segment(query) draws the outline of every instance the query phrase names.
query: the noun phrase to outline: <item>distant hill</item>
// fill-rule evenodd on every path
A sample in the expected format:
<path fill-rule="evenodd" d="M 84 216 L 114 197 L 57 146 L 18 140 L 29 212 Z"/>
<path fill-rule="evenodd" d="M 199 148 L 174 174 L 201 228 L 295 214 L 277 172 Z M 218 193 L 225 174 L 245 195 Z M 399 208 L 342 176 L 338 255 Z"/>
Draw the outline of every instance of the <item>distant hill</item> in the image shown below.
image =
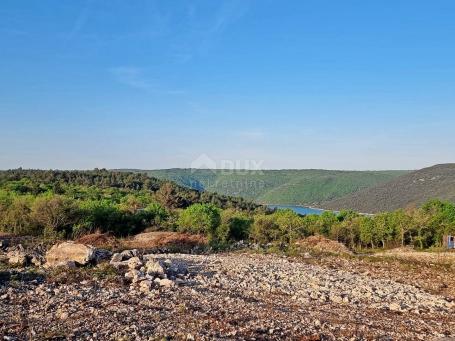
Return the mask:
<path fill-rule="evenodd" d="M 128 171 L 144 172 L 153 177 L 170 180 L 187 187 L 199 190 L 204 190 L 232 196 L 238 196 L 255 201 L 259 203 L 272 204 L 317 205 L 322 202 L 332 200 L 363 189 L 387 182 L 401 175 L 408 173 L 410 171 L 344 171 L 322 170 L 287 170 L 239 171 L 196 169 L 134 170 L 130 168 Z"/>
<path fill-rule="evenodd" d="M 393 210 L 410 206 L 418 206 L 430 199 L 437 198 L 455 202 L 455 164 L 440 164 L 409 173 L 395 178 L 389 181 L 348 195 L 322 204 L 324 208 L 333 209 L 353 209 L 360 212 L 371 213 Z"/>

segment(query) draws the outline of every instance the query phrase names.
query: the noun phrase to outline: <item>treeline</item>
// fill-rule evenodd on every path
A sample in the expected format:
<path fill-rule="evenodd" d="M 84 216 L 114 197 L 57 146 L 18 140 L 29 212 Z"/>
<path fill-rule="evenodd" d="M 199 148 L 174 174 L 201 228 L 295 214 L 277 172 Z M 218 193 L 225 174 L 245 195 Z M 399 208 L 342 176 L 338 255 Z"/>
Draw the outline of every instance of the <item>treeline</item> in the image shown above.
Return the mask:
<path fill-rule="evenodd" d="M 431 200 L 420 208 L 381 213 L 373 216 L 361 215 L 352 211 L 344 211 L 337 213 L 327 211 L 320 215 L 313 215 L 301 216 L 290 210 L 281 210 L 252 214 L 228 210 L 222 211 L 211 205 L 193 205 L 182 212 L 178 221 L 178 228 L 184 231 L 207 234 L 213 240 L 225 242 L 231 240 L 247 239 L 260 244 L 274 244 L 284 248 L 291 246 L 298 240 L 313 235 L 322 235 L 345 244 L 352 249 L 367 248 L 380 248 L 410 245 L 419 248 L 437 247 L 442 246 L 443 236 L 449 234 L 455 234 L 455 207 L 453 203 L 436 200 Z"/>
<path fill-rule="evenodd" d="M 419 208 L 379 213 L 375 215 L 362 215 L 352 211 L 342 211 L 338 213 L 327 211 L 319 216 L 313 215 L 299 217 L 287 210 L 270 215 L 263 215 L 256 219 L 253 225 L 252 234 L 253 239 L 264 242 L 270 242 L 277 239 L 282 243 L 291 243 L 295 240 L 310 235 L 318 234 L 343 243 L 352 249 L 359 248 L 383 248 L 409 245 L 420 248 L 425 248 L 442 246 L 444 235 L 455 234 L 455 207 L 454 203 L 437 200 L 431 200 Z"/>
<path fill-rule="evenodd" d="M 115 172 L 104 170 L 82 171 L 46 171 L 21 169 L 0 172 L 0 231 L 9 233 L 42 235 L 48 238 L 74 238 L 96 231 L 113 233 L 119 237 L 141 232 L 150 227 L 157 230 L 174 230 L 207 235 L 212 242 L 218 245 L 228 244 L 237 240 L 248 240 L 261 244 L 273 244 L 283 248 L 293 245 L 295 241 L 314 234 L 322 235 L 345 244 L 351 248 L 372 248 L 411 245 L 421 248 L 441 246 L 444 234 L 455 234 L 455 205 L 449 202 L 433 200 L 419 208 L 382 213 L 371 216 L 361 215 L 352 211 L 344 211 L 337 213 L 327 211 L 320 215 L 301 216 L 290 210 L 271 211 L 262 206 L 237 198 L 192 190 L 137 173 Z"/>
<path fill-rule="evenodd" d="M 241 211 L 251 211 L 260 210 L 261 206 L 239 198 L 192 190 L 139 173 L 111 172 L 104 169 L 96 169 L 92 171 L 50 171 L 18 169 L 0 172 L 0 231 L 18 234 L 31 234 L 62 238 L 74 237 L 97 230 L 113 232 L 117 235 L 126 235 L 140 232 L 147 227 L 156 225 L 162 228 L 173 228 L 179 211 L 196 203 L 210 204 L 223 209 L 233 209 Z"/>

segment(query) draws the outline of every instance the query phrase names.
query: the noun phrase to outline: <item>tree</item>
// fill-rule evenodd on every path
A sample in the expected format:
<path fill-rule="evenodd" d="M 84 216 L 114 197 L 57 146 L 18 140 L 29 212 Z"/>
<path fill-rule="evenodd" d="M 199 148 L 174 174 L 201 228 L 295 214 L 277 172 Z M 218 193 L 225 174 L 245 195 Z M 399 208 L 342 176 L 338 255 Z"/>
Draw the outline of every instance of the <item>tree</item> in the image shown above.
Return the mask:
<path fill-rule="evenodd" d="M 96 230 L 113 232 L 123 235 L 129 233 L 129 227 L 124 225 L 125 221 L 124 217 L 126 213 L 122 213 L 118 207 L 107 199 L 103 200 L 89 200 L 81 202 L 80 207 L 82 217 L 78 225 L 79 234 L 92 232 Z"/>
<path fill-rule="evenodd" d="M 280 238 L 282 242 L 286 243 L 290 243 L 298 239 L 303 237 L 307 234 L 303 222 L 303 218 L 291 209 L 284 210 L 279 210 L 273 214 L 276 222 L 279 227 L 280 231 Z"/>
<path fill-rule="evenodd" d="M 1 211 L 0 221 L 1 231 L 20 235 L 31 234 L 35 234 L 39 232 L 39 231 L 31 216 L 31 204 L 33 199 L 29 196 L 16 196 L 11 201 L 10 205 L 3 207 Z"/>
<path fill-rule="evenodd" d="M 168 208 L 181 208 L 186 206 L 186 202 L 177 191 L 176 187 L 170 182 L 165 182 L 156 193 L 156 200 L 163 205 Z"/>
<path fill-rule="evenodd" d="M 360 241 L 365 245 L 370 246 L 375 249 L 376 240 L 375 239 L 376 235 L 375 230 L 375 224 L 372 218 L 367 216 L 362 216 L 359 221 L 360 225 Z"/>
<path fill-rule="evenodd" d="M 250 237 L 254 242 L 262 244 L 266 244 L 280 239 L 281 231 L 279 226 L 277 223 L 273 214 L 267 215 L 265 214 L 255 215 L 253 225 L 251 230 Z"/>
<path fill-rule="evenodd" d="M 158 203 L 151 203 L 144 209 L 144 213 L 147 214 L 148 219 L 151 224 L 155 224 L 157 225 L 162 223 L 168 218 L 169 214 L 167 210 L 161 205 Z"/>
<path fill-rule="evenodd" d="M 193 204 L 184 210 L 180 215 L 178 222 L 179 230 L 181 231 L 193 233 L 199 233 L 207 235 L 213 237 L 217 227 L 221 224 L 220 210 L 215 206 L 211 204 Z"/>
<path fill-rule="evenodd" d="M 244 240 L 248 238 L 253 220 L 248 214 L 231 209 L 226 210 L 222 211 L 221 218 L 221 222 L 220 226 L 216 229 L 216 235 L 219 240 L 223 242 L 227 242 L 231 240 Z"/>
<path fill-rule="evenodd" d="M 59 195 L 54 196 L 38 197 L 35 201 L 32 208 L 32 216 L 35 221 L 44 228 L 46 234 L 51 237 L 60 237 L 65 235 L 71 227 L 71 225 L 77 222 L 78 214 L 78 208 L 73 200 Z"/>
<path fill-rule="evenodd" d="M 399 233 L 401 246 L 405 245 L 406 234 L 410 231 L 411 231 L 413 226 L 412 222 L 412 218 L 405 213 L 404 210 L 398 210 L 391 213 L 390 212 L 389 219 L 389 224 L 393 225 L 394 229 Z"/>

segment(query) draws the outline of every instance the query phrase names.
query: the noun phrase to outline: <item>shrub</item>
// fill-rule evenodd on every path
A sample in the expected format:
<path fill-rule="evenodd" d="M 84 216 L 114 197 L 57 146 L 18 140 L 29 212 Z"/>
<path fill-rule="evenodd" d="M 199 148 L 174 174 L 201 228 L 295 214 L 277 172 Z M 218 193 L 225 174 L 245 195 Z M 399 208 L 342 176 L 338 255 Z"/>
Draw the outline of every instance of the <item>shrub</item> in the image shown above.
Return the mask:
<path fill-rule="evenodd" d="M 30 196 L 16 196 L 11 199 L 9 206 L 5 204 L 0 211 L 0 227 L 2 232 L 6 232 L 21 235 L 31 234 L 32 235 L 39 234 L 40 230 L 31 215 L 31 207 L 34 199 Z"/>
<path fill-rule="evenodd" d="M 217 228 L 221 224 L 220 210 L 212 204 L 195 204 L 182 211 L 177 223 L 180 231 L 199 234 L 204 234 L 213 237 Z"/>
<path fill-rule="evenodd" d="M 145 214 L 146 213 L 150 223 L 156 225 L 158 225 L 162 223 L 168 218 L 169 214 L 167 210 L 161 205 L 158 203 L 150 203 L 144 210 Z"/>
<path fill-rule="evenodd" d="M 42 226 L 47 237 L 58 238 L 66 235 L 70 231 L 73 224 L 77 222 L 79 214 L 78 208 L 74 200 L 63 196 L 58 195 L 52 196 L 38 197 L 33 204 L 32 209 L 32 216 L 38 225 Z"/>
<path fill-rule="evenodd" d="M 221 220 L 221 225 L 217 228 L 216 233 L 216 238 L 220 241 L 226 243 L 233 240 L 237 241 L 247 239 L 249 235 L 251 226 L 253 222 L 253 219 L 245 213 L 237 211 L 230 209 L 222 211 Z"/>
<path fill-rule="evenodd" d="M 262 244 L 266 244 L 280 239 L 281 233 L 279 226 L 276 222 L 274 215 L 272 214 L 268 215 L 263 214 L 254 216 L 254 222 L 251 230 L 250 237 L 253 241 Z"/>
<path fill-rule="evenodd" d="M 99 230 L 103 232 L 111 231 L 117 234 L 126 234 L 129 232 L 125 230 L 124 224 L 126 220 L 122 217 L 128 213 L 122 213 L 116 205 L 107 200 L 89 200 L 81 203 L 80 208 L 82 212 L 82 217 L 76 229 L 90 233 L 96 230 Z"/>

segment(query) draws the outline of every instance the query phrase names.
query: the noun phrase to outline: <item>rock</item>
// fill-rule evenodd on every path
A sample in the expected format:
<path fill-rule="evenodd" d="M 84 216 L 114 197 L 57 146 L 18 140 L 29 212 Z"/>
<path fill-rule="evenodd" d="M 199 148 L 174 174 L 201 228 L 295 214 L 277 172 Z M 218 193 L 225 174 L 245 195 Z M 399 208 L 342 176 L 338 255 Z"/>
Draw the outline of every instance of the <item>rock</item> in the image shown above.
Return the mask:
<path fill-rule="evenodd" d="M 45 259 L 42 255 L 37 253 L 38 252 L 32 252 L 29 256 L 30 263 L 36 266 L 41 266 L 45 264 Z"/>
<path fill-rule="evenodd" d="M 132 280 L 133 282 L 137 282 L 139 278 L 143 277 L 143 275 L 140 271 L 133 269 L 132 269 L 124 274 L 125 278 Z"/>
<path fill-rule="evenodd" d="M 397 303 L 393 302 L 393 303 L 388 304 L 388 306 L 387 306 L 389 310 L 394 311 L 401 311 L 401 306 Z"/>
<path fill-rule="evenodd" d="M 0 239 L 0 249 L 1 249 L 5 250 L 10 244 L 10 243 L 9 239 Z"/>
<path fill-rule="evenodd" d="M 73 261 L 61 261 L 56 263 L 55 263 L 51 266 L 54 267 L 60 267 L 75 268 L 77 267 L 76 263 Z"/>
<path fill-rule="evenodd" d="M 139 282 L 139 291 L 143 292 L 144 293 L 149 293 L 151 291 L 153 283 L 149 280 L 144 280 Z"/>
<path fill-rule="evenodd" d="M 95 259 L 96 263 L 98 263 L 102 261 L 107 260 L 112 257 L 112 252 L 108 251 L 110 250 L 100 249 L 96 249 L 95 252 Z"/>
<path fill-rule="evenodd" d="M 117 263 L 122 261 L 123 259 L 123 255 L 122 257 L 121 253 L 114 253 L 112 256 L 111 260 L 109 261 L 112 263 Z"/>
<path fill-rule="evenodd" d="M 161 264 L 160 262 L 152 260 L 149 260 L 145 265 L 147 275 L 148 274 L 154 276 L 163 276 L 165 273 L 165 269 Z"/>
<path fill-rule="evenodd" d="M 155 282 L 156 283 L 162 287 L 167 287 L 167 288 L 175 286 L 175 283 L 173 281 L 166 278 L 161 279 L 156 277 Z"/>
<path fill-rule="evenodd" d="M 335 295 L 331 295 L 330 297 L 329 295 L 329 300 L 335 303 L 339 303 L 337 304 L 343 303 L 343 298 L 341 296 Z"/>
<path fill-rule="evenodd" d="M 60 264 L 66 262 L 73 262 L 79 265 L 85 265 L 91 262 L 96 262 L 96 250 L 94 247 L 82 244 L 71 242 L 64 242 L 59 244 L 55 244 L 46 254 L 46 266 L 52 267 Z"/>
<path fill-rule="evenodd" d="M 120 253 L 121 257 L 122 255 L 122 260 L 127 260 L 133 257 L 138 257 L 138 250 L 134 249 L 130 250 L 125 250 Z"/>
<path fill-rule="evenodd" d="M 141 260 L 137 257 L 131 257 L 127 262 L 129 268 L 132 269 L 139 269 L 143 264 Z"/>
<path fill-rule="evenodd" d="M 25 266 L 28 262 L 29 257 L 28 256 L 25 250 L 21 244 L 18 245 L 18 246 L 7 252 L 7 256 L 9 264 L 20 266 Z"/>

